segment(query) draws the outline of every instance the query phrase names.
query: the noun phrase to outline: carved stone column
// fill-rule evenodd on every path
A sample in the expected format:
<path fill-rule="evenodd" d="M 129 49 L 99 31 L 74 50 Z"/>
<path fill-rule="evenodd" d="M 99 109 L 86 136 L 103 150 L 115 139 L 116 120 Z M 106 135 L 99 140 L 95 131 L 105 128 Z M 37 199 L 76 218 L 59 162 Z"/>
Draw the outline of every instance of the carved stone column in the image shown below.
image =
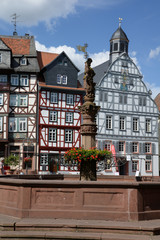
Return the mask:
<path fill-rule="evenodd" d="M 95 94 L 95 83 L 93 82 L 93 78 L 95 74 L 94 70 L 90 67 L 92 61 L 91 57 L 90 59 L 89 57 L 85 63 L 85 68 L 84 83 L 84 87 L 86 91 L 86 95 L 84 98 L 84 103 L 80 108 L 81 113 L 83 118 L 83 123 L 81 126 L 82 143 L 82 147 L 85 149 L 89 149 L 93 147 L 95 147 L 95 138 L 97 130 L 96 120 L 96 116 L 100 108 L 99 106 L 96 106 L 95 102 L 94 104 Z"/>

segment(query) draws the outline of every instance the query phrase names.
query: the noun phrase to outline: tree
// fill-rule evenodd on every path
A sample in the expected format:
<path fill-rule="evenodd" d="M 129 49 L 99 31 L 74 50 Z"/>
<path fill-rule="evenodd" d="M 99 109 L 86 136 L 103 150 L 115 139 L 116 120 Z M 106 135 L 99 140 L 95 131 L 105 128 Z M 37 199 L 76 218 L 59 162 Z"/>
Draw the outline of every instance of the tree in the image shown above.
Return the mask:
<path fill-rule="evenodd" d="M 4 159 L 4 164 L 12 168 L 17 166 L 19 163 L 19 155 L 14 155 L 12 154 L 10 155 Z"/>

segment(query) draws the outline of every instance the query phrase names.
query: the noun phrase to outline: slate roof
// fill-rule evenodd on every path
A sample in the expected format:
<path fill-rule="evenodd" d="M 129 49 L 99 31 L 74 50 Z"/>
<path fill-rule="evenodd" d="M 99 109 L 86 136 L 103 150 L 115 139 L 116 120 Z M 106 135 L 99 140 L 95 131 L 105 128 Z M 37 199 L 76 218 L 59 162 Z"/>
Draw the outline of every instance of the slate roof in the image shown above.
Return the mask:
<path fill-rule="evenodd" d="M 34 37 L 27 34 L 24 36 L 17 36 L 19 35 L 14 36 L 10 36 L 0 35 L 0 38 L 3 42 L 8 48 L 8 50 L 10 49 L 12 53 L 12 61 L 11 68 L 14 69 L 15 72 L 39 72 L 39 67 L 37 59 L 37 54 L 36 50 Z M 20 60 L 22 56 L 25 56 L 27 59 L 27 65 L 20 65 Z"/>
<path fill-rule="evenodd" d="M 37 55 L 38 61 L 40 68 L 40 70 L 55 59 L 59 54 L 46 52 L 37 51 Z"/>
<path fill-rule="evenodd" d="M 105 74 L 106 73 L 107 73 L 110 63 L 109 59 L 108 61 L 105 62 L 93 68 L 93 71 L 94 69 L 96 75 L 94 76 L 93 80 L 96 84 L 97 85 Z M 80 82 L 83 87 L 83 81 L 84 73 L 81 73 L 78 77 L 78 79 Z"/>
<path fill-rule="evenodd" d="M 121 27 L 119 26 L 118 28 L 113 34 L 110 40 L 111 41 L 117 39 L 123 40 L 129 42 L 129 41 L 126 34 L 125 33 Z"/>

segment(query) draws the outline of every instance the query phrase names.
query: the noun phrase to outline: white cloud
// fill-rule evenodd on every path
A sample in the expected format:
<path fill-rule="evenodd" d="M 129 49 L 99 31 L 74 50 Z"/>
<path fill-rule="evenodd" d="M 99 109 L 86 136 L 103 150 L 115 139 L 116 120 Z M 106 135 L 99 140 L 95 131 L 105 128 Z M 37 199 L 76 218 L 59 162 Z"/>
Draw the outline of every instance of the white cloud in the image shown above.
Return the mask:
<path fill-rule="evenodd" d="M 77 4 L 79 6 L 87 8 L 102 8 L 106 7 L 107 8 L 117 5 L 119 5 L 126 1 L 127 0 L 111 0 L 113 1 L 109 0 L 79 0 Z"/>
<path fill-rule="evenodd" d="M 153 49 L 150 50 L 149 57 L 150 59 L 153 58 L 157 57 L 160 53 L 160 46 L 157 47 L 157 48 L 153 50 Z"/>
<path fill-rule="evenodd" d="M 7 22 L 11 22 L 11 20 L 10 16 L 15 13 L 21 17 L 17 19 L 23 22 L 20 23 L 25 26 L 33 26 L 38 24 L 38 23 L 43 21 L 47 23 L 47 25 L 51 25 L 52 24 L 52 20 L 61 17 L 65 18 L 66 17 L 70 14 L 75 13 L 75 7 L 78 0 L 1 0 L 0 4 L 0 19 L 1 19 Z"/>
<path fill-rule="evenodd" d="M 40 51 L 55 53 L 62 53 L 60 52 L 64 51 L 72 61 L 79 69 L 82 73 L 84 70 L 84 64 L 85 62 L 84 55 L 80 53 L 77 53 L 75 49 L 69 46 L 65 45 L 56 47 L 52 46 L 47 48 L 46 46 L 42 44 L 37 41 L 36 42 L 36 49 Z M 109 58 L 109 53 L 108 51 L 104 51 L 102 52 L 97 53 L 93 54 L 90 54 L 89 57 L 91 57 L 93 61 L 92 63 L 92 67 L 93 67 L 102 63 L 108 60 Z"/>

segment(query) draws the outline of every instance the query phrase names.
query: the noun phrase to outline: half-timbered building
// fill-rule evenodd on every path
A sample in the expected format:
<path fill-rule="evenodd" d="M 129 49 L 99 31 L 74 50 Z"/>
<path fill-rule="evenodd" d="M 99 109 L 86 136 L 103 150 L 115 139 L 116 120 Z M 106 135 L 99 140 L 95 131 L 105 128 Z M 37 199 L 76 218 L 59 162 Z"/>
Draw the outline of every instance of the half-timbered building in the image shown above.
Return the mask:
<path fill-rule="evenodd" d="M 30 169 L 35 170 L 35 166 L 37 165 L 36 159 L 37 151 L 37 144 L 36 140 L 37 128 L 36 121 L 37 123 L 37 75 L 39 71 L 39 67 L 37 59 L 37 53 L 35 48 L 35 44 L 34 37 L 27 34 L 24 36 L 18 36 L 16 31 L 13 36 L 0 36 L 0 153 L 1 157 L 8 157 L 11 153 L 19 155 L 20 159 L 20 164 L 18 165 L 22 168 L 26 168 L 25 167 L 24 157 L 29 157 L 33 160 L 29 162 Z"/>
<path fill-rule="evenodd" d="M 112 164 L 105 165 L 99 167 L 106 174 L 137 175 L 158 176 L 159 172 L 158 127 L 158 121 L 159 111 L 154 101 L 151 96 L 151 91 L 148 90 L 142 78 L 143 78 L 138 68 L 128 54 L 128 47 L 129 41 L 120 24 L 118 28 L 113 34 L 110 40 L 110 59 L 107 61 L 94 68 L 96 74 L 94 78 L 96 85 L 95 101 L 97 105 L 101 107 L 97 117 L 97 121 L 98 129 L 96 138 L 97 142 L 97 148 L 102 149 L 106 148 L 114 153 Z M 79 76 L 79 79 L 82 83 L 83 74 Z"/>
<path fill-rule="evenodd" d="M 72 170 L 64 162 L 63 156 L 64 152 L 74 147 L 80 147 L 81 145 L 80 124 L 81 126 L 81 115 L 78 107 L 82 105 L 84 91 L 77 79 L 78 69 L 64 52 L 60 54 L 55 54 L 43 52 L 38 52 L 38 59 L 41 70 L 40 75 L 40 80 L 38 84 L 39 90 L 39 100 L 38 98 L 39 106 L 39 171 L 42 173 L 47 173 L 48 171 L 55 172 L 58 170 L 61 171 L 76 171 L 78 166 L 72 166 Z"/>

